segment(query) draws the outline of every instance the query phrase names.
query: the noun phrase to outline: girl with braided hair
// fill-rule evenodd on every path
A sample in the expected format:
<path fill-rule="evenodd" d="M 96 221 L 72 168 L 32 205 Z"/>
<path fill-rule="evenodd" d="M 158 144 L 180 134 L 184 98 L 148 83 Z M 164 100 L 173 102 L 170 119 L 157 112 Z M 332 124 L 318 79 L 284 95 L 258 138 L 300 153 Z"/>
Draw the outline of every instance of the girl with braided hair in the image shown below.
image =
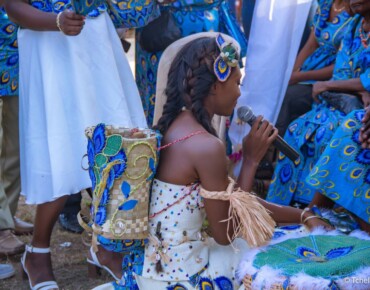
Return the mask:
<path fill-rule="evenodd" d="M 237 249 L 243 251 L 250 246 L 258 246 L 268 241 L 273 235 L 275 222 L 297 222 L 301 219 L 311 217 L 306 221 L 309 227 L 323 224 L 321 220 L 314 217 L 312 213 L 293 208 L 269 204 L 250 193 L 254 176 L 258 163 L 277 134 L 272 125 L 260 117 L 244 141 L 244 165 L 237 183 L 228 178 L 225 149 L 223 142 L 219 139 L 212 125 L 212 117 L 216 114 L 227 117 L 232 113 L 240 93 L 239 87 L 241 75 L 238 65 L 239 45 L 233 38 L 217 33 L 200 33 L 178 40 L 165 50 L 159 66 L 159 72 L 156 108 L 156 116 L 161 115 L 156 127 L 163 135 L 159 166 L 152 187 L 149 214 L 149 238 L 142 256 L 135 259 L 143 262 L 141 269 L 137 266 L 135 275 L 138 289 L 238 289 L 240 285 L 235 272 L 242 256 L 233 250 Z M 206 215 L 210 232 L 202 229 Z M 111 289 L 113 285 L 103 285 L 95 289 Z"/>

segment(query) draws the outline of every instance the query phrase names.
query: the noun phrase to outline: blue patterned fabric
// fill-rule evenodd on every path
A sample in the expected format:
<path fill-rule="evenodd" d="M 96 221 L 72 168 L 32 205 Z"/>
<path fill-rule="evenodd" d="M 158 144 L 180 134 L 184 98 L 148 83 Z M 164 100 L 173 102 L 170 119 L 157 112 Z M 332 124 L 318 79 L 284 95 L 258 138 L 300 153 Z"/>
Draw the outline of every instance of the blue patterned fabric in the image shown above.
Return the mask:
<path fill-rule="evenodd" d="M 17 31 L 18 27 L 13 23 L 9 20 L 8 16 L 5 11 L 4 8 L 0 7 L 0 75 L 0 97 L 7 96 L 18 96 L 18 87 L 19 67 L 18 50 L 17 35 Z"/>
<path fill-rule="evenodd" d="M 143 27 L 151 21 L 159 16 L 160 12 L 159 7 L 156 1 L 148 0 L 119 0 L 117 1 L 112 1 L 109 13 L 113 22 L 116 27 L 135 28 Z"/>
<path fill-rule="evenodd" d="M 161 10 L 172 9 L 174 19 L 181 31 L 183 37 L 200 32 L 213 31 L 219 31 L 230 35 L 237 39 L 244 49 L 242 55 L 246 50 L 246 39 L 238 26 L 236 21 L 228 10 L 226 1 L 218 0 L 181 0 L 166 6 L 161 6 Z M 139 41 L 136 44 L 136 79 L 143 105 L 143 108 L 147 118 L 148 125 L 151 126 L 153 122 L 154 107 L 155 103 L 156 81 L 158 65 L 162 52 L 152 53 L 147 52 L 141 48 Z M 140 32 L 140 29 L 137 29 L 137 36 Z"/>
<path fill-rule="evenodd" d="M 306 59 L 301 68 L 301 71 L 317 70 L 334 64 L 336 57 L 337 51 L 345 34 L 347 26 L 351 19 L 350 15 L 345 10 L 333 18 L 333 20 L 329 21 L 331 7 L 333 3 L 333 0 L 320 0 L 315 16 L 314 16 L 312 28 L 314 31 L 316 40 L 319 45 L 313 53 Z M 316 81 L 308 81 L 304 83 L 312 83 Z"/>
<path fill-rule="evenodd" d="M 71 0 L 29 0 L 30 5 L 42 11 L 46 12 L 59 13 L 65 10 L 73 10 L 71 3 Z M 106 4 L 102 4 L 97 8 L 92 10 L 87 16 L 87 17 L 92 18 L 98 17 L 100 14 L 107 10 Z"/>
<path fill-rule="evenodd" d="M 314 104 L 312 110 L 291 123 L 284 137 L 289 144 L 299 152 L 300 158 L 294 163 L 287 158 L 282 154 L 279 155 L 278 161 L 269 190 L 267 197 L 268 202 L 269 201 L 287 205 L 294 201 L 296 201 L 307 204 L 311 201 L 315 193 L 316 189 L 306 182 L 306 178 L 315 165 L 329 143 L 335 131 L 341 124 L 346 115 L 330 106 L 325 102 Z M 352 78 L 360 78 L 365 88 L 370 88 L 370 49 L 362 45 L 360 38 L 361 17 L 357 16 L 348 24 L 348 30 L 337 55 L 333 76 L 333 80 L 344 80 Z"/>
<path fill-rule="evenodd" d="M 320 158 L 307 178 L 307 183 L 319 192 L 362 219 L 366 222 L 370 224 L 370 149 L 363 149 L 359 140 L 359 131 L 362 125 L 361 121 L 364 115 L 364 110 L 358 110 L 349 114 L 337 130 Z"/>
<path fill-rule="evenodd" d="M 123 275 L 120 281 L 116 281 L 112 283 L 115 289 L 126 290 L 132 290 L 139 289 L 137 285 L 136 281 L 134 277 L 134 273 L 142 273 L 143 266 L 144 260 L 144 247 L 147 240 L 128 240 L 124 241 L 120 240 L 113 240 L 107 239 L 101 236 L 98 236 L 98 242 L 107 250 L 113 252 L 119 253 L 123 253 L 124 257 L 122 263 L 122 271 Z"/>

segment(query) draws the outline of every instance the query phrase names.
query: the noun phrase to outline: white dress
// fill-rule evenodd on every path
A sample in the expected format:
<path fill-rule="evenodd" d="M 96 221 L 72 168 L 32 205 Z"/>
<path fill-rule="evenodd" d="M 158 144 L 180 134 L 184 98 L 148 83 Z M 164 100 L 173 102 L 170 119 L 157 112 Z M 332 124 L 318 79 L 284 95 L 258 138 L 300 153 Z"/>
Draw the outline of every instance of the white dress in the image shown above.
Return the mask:
<path fill-rule="evenodd" d="M 219 245 L 202 231 L 202 227 L 205 217 L 205 209 L 197 187 L 170 184 L 155 179 L 152 186 L 149 220 L 150 236 L 149 241 L 146 245 L 143 260 L 144 261 L 141 273 L 135 273 L 136 282 L 139 289 L 149 290 L 174 289 L 211 289 L 220 290 L 245 289 L 236 277 L 238 266 L 244 254 L 248 249 L 247 243 L 239 238 L 232 243 L 238 251 L 229 246 L 223 246 Z M 94 290 L 110 290 L 115 288 L 111 282 L 94 288 Z M 159 221 L 162 240 L 160 247 L 155 236 Z M 156 264 L 159 259 L 164 271 L 156 272 Z"/>
<path fill-rule="evenodd" d="M 105 11 L 96 18 L 87 18 L 82 32 L 77 36 L 66 36 L 58 31 L 35 31 L 27 29 L 20 29 L 18 35 L 20 63 L 20 133 L 22 192 L 26 197 L 27 204 L 39 204 L 52 201 L 61 196 L 76 193 L 85 188 L 92 187 L 88 172 L 82 169 L 82 159 L 87 150 L 87 140 L 84 133 L 86 127 L 102 123 L 128 127 L 147 127 L 139 95 L 134 79 L 120 41 L 111 20 Z"/>

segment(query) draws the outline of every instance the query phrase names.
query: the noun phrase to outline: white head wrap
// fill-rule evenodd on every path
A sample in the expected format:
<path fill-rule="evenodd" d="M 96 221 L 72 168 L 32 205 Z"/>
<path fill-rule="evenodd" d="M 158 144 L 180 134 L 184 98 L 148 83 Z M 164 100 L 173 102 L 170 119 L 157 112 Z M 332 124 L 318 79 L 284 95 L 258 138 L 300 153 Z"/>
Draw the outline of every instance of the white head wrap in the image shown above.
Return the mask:
<path fill-rule="evenodd" d="M 157 80 L 156 97 L 154 115 L 153 125 L 157 124 L 163 112 L 163 108 L 166 102 L 167 98 L 165 91 L 167 84 L 168 78 L 168 74 L 172 63 L 174 59 L 180 50 L 187 44 L 195 39 L 207 37 L 216 39 L 217 35 L 221 34 L 224 39 L 229 43 L 233 43 L 237 50 L 240 55 L 240 46 L 238 42 L 234 39 L 228 35 L 217 32 L 201 32 L 180 39 L 170 45 L 163 53 L 160 60 L 157 75 Z M 216 130 L 218 131 L 219 135 L 222 134 L 217 127 L 221 128 L 225 126 L 219 126 L 220 122 L 224 122 L 220 120 L 213 120 L 214 124 L 216 123 Z M 220 117 L 215 116 L 216 119 L 220 119 Z"/>

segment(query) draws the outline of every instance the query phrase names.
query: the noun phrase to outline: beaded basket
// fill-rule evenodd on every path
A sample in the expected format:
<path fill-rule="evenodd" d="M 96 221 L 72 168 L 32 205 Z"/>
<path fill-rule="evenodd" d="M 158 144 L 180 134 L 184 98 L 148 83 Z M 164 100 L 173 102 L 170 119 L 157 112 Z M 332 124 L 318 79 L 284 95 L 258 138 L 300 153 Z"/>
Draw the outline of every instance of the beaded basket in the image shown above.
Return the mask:
<path fill-rule="evenodd" d="M 88 127 L 85 132 L 88 139 L 88 150 L 89 174 L 92 182 L 93 198 L 91 209 L 91 227 L 95 235 L 100 235 L 106 238 L 118 240 L 135 239 L 145 239 L 148 235 L 148 220 L 149 202 L 151 181 L 154 177 L 159 157 L 157 149 L 160 143 L 161 135 L 149 129 L 140 130 L 136 129 L 116 128 L 100 124 L 95 127 Z"/>
<path fill-rule="evenodd" d="M 248 251 L 241 262 L 238 272 L 246 289 L 262 289 L 266 290 L 285 289 L 293 290 L 306 289 L 314 290 L 329 289 L 370 289 L 370 238 L 365 232 L 355 231 L 348 235 L 344 235 L 334 231 L 326 232 L 320 228 L 311 233 L 305 233 L 287 234 L 272 241 L 268 246 Z"/>

